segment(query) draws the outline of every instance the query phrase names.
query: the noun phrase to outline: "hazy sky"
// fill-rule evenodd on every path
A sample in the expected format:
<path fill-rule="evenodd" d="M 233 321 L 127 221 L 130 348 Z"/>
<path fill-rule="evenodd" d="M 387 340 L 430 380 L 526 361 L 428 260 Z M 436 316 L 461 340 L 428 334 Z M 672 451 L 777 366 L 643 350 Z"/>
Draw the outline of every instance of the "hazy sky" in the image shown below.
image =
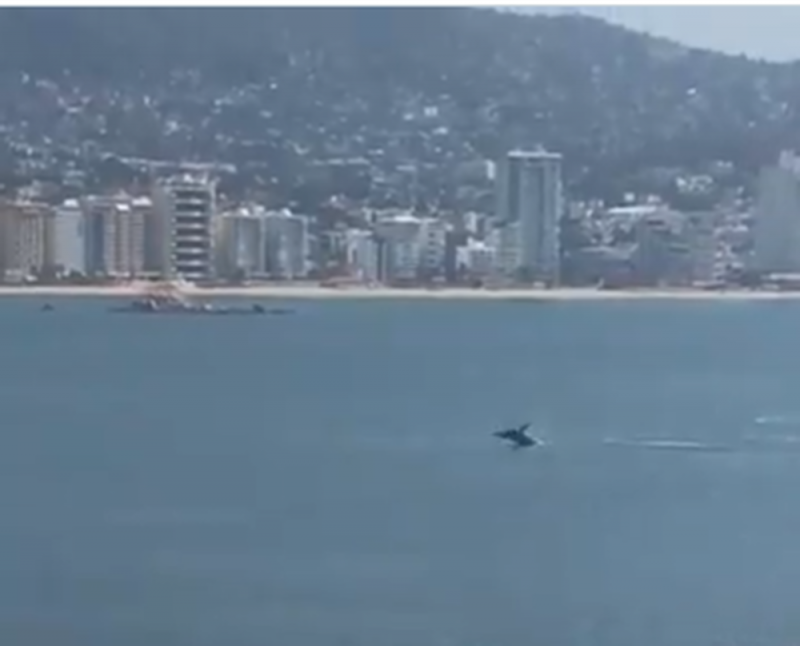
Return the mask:
<path fill-rule="evenodd" d="M 532 7 L 528 9 L 516 8 L 529 11 L 579 11 L 615 22 L 631 28 L 670 38 L 688 45 L 703 47 L 736 54 L 743 53 L 751 56 L 776 60 L 791 60 L 800 59 L 800 6 L 604 6 L 576 6 L 572 7 Z"/>

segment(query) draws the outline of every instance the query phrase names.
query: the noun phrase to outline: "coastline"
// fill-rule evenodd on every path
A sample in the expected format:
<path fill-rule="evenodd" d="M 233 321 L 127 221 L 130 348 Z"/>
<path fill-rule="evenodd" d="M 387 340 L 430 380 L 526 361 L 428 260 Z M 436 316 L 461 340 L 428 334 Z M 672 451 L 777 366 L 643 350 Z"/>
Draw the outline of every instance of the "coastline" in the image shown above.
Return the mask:
<path fill-rule="evenodd" d="M 781 292 L 740 290 L 710 291 L 687 289 L 656 289 L 602 290 L 581 288 L 539 289 L 498 289 L 440 288 L 436 289 L 414 288 L 324 287 L 313 285 L 259 285 L 204 288 L 190 287 L 181 290 L 187 297 L 204 298 L 231 297 L 257 299 L 356 299 L 457 300 L 536 301 L 687 300 L 719 301 L 800 300 L 800 292 Z M 0 297 L 48 297 L 136 298 L 141 296 L 141 284 L 112 286 L 44 286 L 40 285 L 0 286 Z"/>

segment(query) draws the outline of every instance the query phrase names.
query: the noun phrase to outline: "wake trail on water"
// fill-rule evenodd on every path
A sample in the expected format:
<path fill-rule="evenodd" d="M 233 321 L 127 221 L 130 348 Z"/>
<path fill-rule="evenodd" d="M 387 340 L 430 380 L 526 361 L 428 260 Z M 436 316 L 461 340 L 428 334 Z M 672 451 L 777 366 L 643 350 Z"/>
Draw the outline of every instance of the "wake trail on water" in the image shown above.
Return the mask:
<path fill-rule="evenodd" d="M 692 440 L 674 439 L 658 439 L 626 438 L 608 437 L 603 439 L 603 444 L 610 447 L 646 450 L 674 451 L 697 452 L 729 452 L 735 449 L 729 446 L 706 443 Z"/>
<path fill-rule="evenodd" d="M 712 454 L 780 452 L 794 453 L 800 451 L 800 416 L 794 417 L 772 415 L 759 417 L 754 421 L 759 427 L 771 425 L 776 427 L 768 432 L 756 428 L 730 437 L 726 442 L 709 442 L 684 436 L 671 437 L 667 436 L 654 437 L 638 436 L 627 437 L 620 435 L 602 437 L 599 441 L 574 440 L 560 441 L 550 432 L 530 433 L 536 444 L 519 451 L 525 453 L 551 452 L 566 453 L 585 450 L 590 447 L 643 452 L 703 453 Z M 453 435 L 423 434 L 417 433 L 410 434 L 365 435 L 350 439 L 349 445 L 356 450 L 384 452 L 433 454 L 444 452 L 455 454 L 485 452 L 487 439 L 483 434 Z M 797 431 L 782 426 L 787 420 L 798 425 Z M 507 446 L 500 441 L 499 446 Z"/>
<path fill-rule="evenodd" d="M 763 415 L 755 418 L 754 423 L 759 426 L 766 427 L 785 427 L 790 426 L 797 427 L 797 430 L 800 431 L 800 414 L 771 414 L 767 415 Z"/>
<path fill-rule="evenodd" d="M 771 434 L 767 435 L 761 434 L 751 434 L 744 434 L 743 440 L 748 446 L 761 447 L 782 447 L 787 449 L 800 450 L 800 436 L 789 434 Z"/>

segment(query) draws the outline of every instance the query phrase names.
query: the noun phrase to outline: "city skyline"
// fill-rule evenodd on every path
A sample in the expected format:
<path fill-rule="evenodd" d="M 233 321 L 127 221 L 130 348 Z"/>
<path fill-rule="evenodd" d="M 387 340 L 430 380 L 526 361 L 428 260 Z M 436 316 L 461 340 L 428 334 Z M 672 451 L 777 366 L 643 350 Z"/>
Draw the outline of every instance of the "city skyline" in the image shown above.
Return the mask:
<path fill-rule="evenodd" d="M 256 281 L 310 281 L 405 287 L 426 285 L 483 287 L 538 286 L 659 288 L 735 284 L 741 272 L 755 272 L 763 258 L 763 222 L 772 223 L 770 236 L 782 244 L 796 239 L 786 234 L 800 214 L 765 183 L 758 204 L 740 200 L 705 210 L 682 210 L 648 195 L 632 196 L 622 205 L 570 199 L 562 193 L 562 155 L 553 151 L 513 149 L 499 159 L 462 168 L 465 181 L 495 193 L 494 210 L 416 210 L 411 193 L 405 206 L 384 208 L 355 203 L 337 208 L 348 223 L 326 224 L 320 212 L 293 213 L 289 208 L 271 209 L 255 201 L 233 202 L 218 194 L 215 179 L 180 174 L 154 182 L 149 195 L 116 192 L 108 195 L 86 195 L 54 207 L 25 195 L 0 205 L 0 269 L 6 282 L 70 281 L 82 277 L 98 282 L 146 278 L 174 279 L 205 284 L 239 284 Z M 703 176 L 684 182 L 689 192 L 703 186 Z M 764 216 L 763 203 L 771 203 L 777 215 Z M 800 247 L 794 245 L 790 252 L 800 259 Z"/>

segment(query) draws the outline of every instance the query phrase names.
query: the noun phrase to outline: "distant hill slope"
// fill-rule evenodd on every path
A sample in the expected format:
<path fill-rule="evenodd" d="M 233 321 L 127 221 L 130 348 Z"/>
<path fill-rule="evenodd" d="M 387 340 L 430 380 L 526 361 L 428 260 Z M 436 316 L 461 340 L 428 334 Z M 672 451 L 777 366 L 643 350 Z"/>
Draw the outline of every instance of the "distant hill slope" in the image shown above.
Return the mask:
<path fill-rule="evenodd" d="M 437 155 L 497 155 L 507 148 L 541 143 L 566 154 L 572 179 L 588 191 L 600 189 L 617 175 L 637 166 L 694 165 L 719 158 L 749 169 L 782 146 L 797 144 L 800 133 L 800 71 L 796 65 L 771 64 L 685 48 L 585 17 L 525 15 L 474 9 L 149 9 L 0 9 L 0 14 L 0 107 L 5 121 L 17 118 L 19 71 L 37 78 L 61 79 L 107 97 L 125 91 L 157 97 L 173 118 L 202 121 L 197 96 L 208 102 L 250 83 L 248 99 L 238 104 L 235 124 L 217 118 L 213 127 L 234 136 L 262 137 L 266 126 L 254 115 L 267 111 L 274 134 L 316 151 L 320 139 L 340 141 L 358 135 L 349 148 L 386 146 L 386 135 L 407 139 L 404 150 L 433 161 Z M 413 141 L 406 114 L 421 106 L 436 106 L 444 143 Z M 213 154 L 210 136 L 197 138 L 195 154 Z M 117 138 L 135 136 L 136 130 L 120 117 Z M 175 80 L 174 70 L 196 70 L 192 82 Z"/>

